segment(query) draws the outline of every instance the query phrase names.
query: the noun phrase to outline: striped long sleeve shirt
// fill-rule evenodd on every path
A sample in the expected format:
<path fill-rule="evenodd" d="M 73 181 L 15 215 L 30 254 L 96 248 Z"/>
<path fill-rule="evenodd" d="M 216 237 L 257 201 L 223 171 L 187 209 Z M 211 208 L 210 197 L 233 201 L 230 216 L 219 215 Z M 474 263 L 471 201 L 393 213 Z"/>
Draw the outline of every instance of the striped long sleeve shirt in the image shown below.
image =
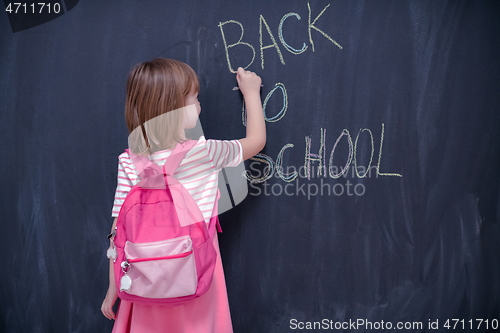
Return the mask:
<path fill-rule="evenodd" d="M 238 140 L 225 141 L 221 140 L 207 140 L 202 136 L 185 157 L 174 174 L 174 176 L 179 182 L 183 184 L 198 205 L 206 221 L 208 221 L 211 217 L 217 194 L 218 178 L 218 173 L 222 168 L 236 166 L 242 162 L 242 147 Z M 124 200 L 131 188 L 140 181 L 136 169 L 131 160 L 127 152 L 123 152 L 119 157 L 117 187 L 112 212 L 112 217 L 117 217 Z M 150 160 L 162 167 L 171 152 L 170 149 L 156 152 L 150 155 Z"/>

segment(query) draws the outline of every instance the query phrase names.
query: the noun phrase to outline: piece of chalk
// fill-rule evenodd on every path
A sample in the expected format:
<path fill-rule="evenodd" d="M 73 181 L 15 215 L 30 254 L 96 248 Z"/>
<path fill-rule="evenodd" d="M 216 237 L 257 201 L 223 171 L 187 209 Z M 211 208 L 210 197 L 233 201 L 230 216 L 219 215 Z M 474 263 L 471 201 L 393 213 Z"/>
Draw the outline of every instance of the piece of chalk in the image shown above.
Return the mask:
<path fill-rule="evenodd" d="M 233 91 L 238 90 L 239 90 L 239 87 L 233 87 L 232 91 L 233 89 Z M 262 83 L 261 86 L 262 87 L 263 87 Z"/>

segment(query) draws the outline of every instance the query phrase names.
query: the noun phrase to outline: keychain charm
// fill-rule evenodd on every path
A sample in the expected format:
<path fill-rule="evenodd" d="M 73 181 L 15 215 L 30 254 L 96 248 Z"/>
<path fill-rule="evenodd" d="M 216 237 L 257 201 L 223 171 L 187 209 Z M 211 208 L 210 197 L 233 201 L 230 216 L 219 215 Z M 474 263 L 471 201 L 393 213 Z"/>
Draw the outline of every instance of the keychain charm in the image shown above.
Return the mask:
<path fill-rule="evenodd" d="M 113 260 L 114 263 L 116 260 L 117 254 L 116 249 L 113 243 L 113 246 L 109 248 L 108 249 L 106 253 L 108 258 Z"/>
<path fill-rule="evenodd" d="M 116 262 L 117 254 L 116 248 L 114 242 L 114 238 L 116 235 L 116 229 L 114 230 L 106 237 L 110 240 L 111 244 L 106 253 L 108 259 L 113 259 L 113 262 Z"/>
<path fill-rule="evenodd" d="M 132 285 L 132 281 L 130 277 L 127 274 L 128 271 L 130 266 L 128 262 L 126 261 L 125 261 L 121 263 L 121 265 L 122 271 L 126 274 L 120 278 L 120 292 L 127 291 L 129 291 Z"/>
<path fill-rule="evenodd" d="M 115 245 L 113 239 L 110 239 L 111 244 L 106 253 L 108 258 L 111 259 L 113 259 L 113 262 L 115 262 L 117 257 L 117 253 Z M 109 234 L 111 235 L 115 236 L 113 234 Z M 109 239 L 109 236 L 108 237 Z"/>

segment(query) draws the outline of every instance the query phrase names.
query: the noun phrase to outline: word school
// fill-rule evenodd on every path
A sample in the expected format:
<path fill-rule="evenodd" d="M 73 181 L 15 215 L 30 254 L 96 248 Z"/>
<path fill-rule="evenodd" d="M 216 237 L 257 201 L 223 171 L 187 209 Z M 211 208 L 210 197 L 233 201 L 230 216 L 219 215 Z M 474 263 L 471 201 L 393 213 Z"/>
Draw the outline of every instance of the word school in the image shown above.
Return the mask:
<path fill-rule="evenodd" d="M 329 166 L 327 169 L 326 156 L 326 129 L 320 129 L 321 135 L 320 142 L 320 146 L 318 154 L 311 153 L 311 145 L 312 139 L 310 135 L 305 137 L 306 146 L 304 160 L 303 173 L 310 181 L 311 177 L 312 162 L 316 162 L 319 164 L 317 168 L 317 176 L 329 177 L 334 179 L 339 178 L 348 172 L 351 165 L 354 167 L 354 172 L 358 178 L 365 178 L 372 167 L 373 158 L 375 151 L 373 132 L 367 128 L 360 129 L 353 143 L 352 137 L 347 129 L 342 130 L 334 144 L 329 156 Z M 272 177 L 276 173 L 279 178 L 286 182 L 293 182 L 300 174 L 296 171 L 289 173 L 284 173 L 283 160 L 285 149 L 295 147 L 289 143 L 284 145 L 278 154 L 275 162 L 270 156 L 263 154 L 258 154 L 250 160 L 267 164 L 265 171 L 262 175 L 258 170 L 252 168 L 253 171 L 258 171 L 258 175 L 254 175 L 251 171 L 246 170 L 244 175 L 250 182 L 255 184 L 264 182 Z M 358 166 L 358 148 L 360 135 L 366 132 L 371 146 L 370 153 L 370 159 L 366 167 L 362 166 Z M 344 137 L 347 142 L 349 150 L 346 163 L 340 171 L 333 164 L 333 158 L 337 147 L 339 143 Z M 389 176 L 402 177 L 402 174 L 386 172 L 381 172 L 381 164 L 383 152 L 384 132 L 385 127 L 383 122 L 381 126 L 380 142 L 378 154 L 378 159 L 376 167 L 376 176 Z M 365 170 L 360 173 L 360 169 Z"/>

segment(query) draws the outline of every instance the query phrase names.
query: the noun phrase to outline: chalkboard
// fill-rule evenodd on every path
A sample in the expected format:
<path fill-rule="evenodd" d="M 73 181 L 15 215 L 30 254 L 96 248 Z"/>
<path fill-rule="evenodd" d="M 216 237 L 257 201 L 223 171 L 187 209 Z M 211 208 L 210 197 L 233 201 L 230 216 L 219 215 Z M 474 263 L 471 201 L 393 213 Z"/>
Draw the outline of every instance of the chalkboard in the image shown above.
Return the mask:
<path fill-rule="evenodd" d="M 267 145 L 259 155 L 245 163 L 249 194 L 243 202 L 220 216 L 223 231 L 219 238 L 235 332 L 343 331 L 360 332 L 424 332 L 457 329 L 468 331 L 494 331 L 500 319 L 500 94 L 499 2 L 488 1 L 127 1 L 59 1 L 61 14 L 28 24 L 11 12 L 0 15 L 0 144 L 2 184 L 0 194 L 0 247 L 2 271 L 0 281 L 0 332 L 110 332 L 112 325 L 99 311 L 107 286 L 107 240 L 117 172 L 117 157 L 127 145 L 127 134 L 123 115 L 126 77 L 133 65 L 159 57 L 179 59 L 191 65 L 200 77 L 201 122 L 206 138 L 237 139 L 245 135 L 244 108 L 233 70 L 242 65 L 263 78 L 262 96 L 267 124 Z"/>

